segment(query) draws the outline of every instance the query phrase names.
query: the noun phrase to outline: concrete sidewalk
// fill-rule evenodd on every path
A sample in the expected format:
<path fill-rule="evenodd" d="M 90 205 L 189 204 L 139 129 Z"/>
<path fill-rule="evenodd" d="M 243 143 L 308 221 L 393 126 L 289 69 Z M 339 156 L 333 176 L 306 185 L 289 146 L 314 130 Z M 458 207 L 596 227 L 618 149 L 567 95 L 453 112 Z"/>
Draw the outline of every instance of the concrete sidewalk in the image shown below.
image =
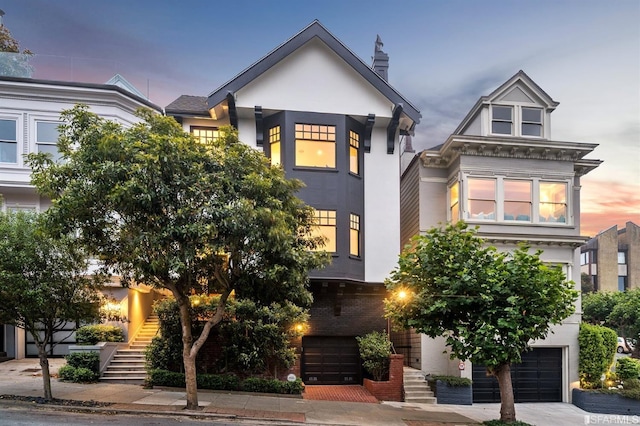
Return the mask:
<path fill-rule="evenodd" d="M 186 404 L 185 391 L 159 388 L 146 389 L 138 385 L 100 383 L 92 384 L 65 383 L 52 378 L 53 398 L 84 401 L 98 401 L 112 404 L 104 408 L 82 408 L 82 410 L 135 413 L 208 416 L 212 418 L 231 418 L 254 419 L 269 424 L 287 425 L 292 424 L 393 426 L 422 426 L 438 424 L 465 425 L 474 424 L 499 417 L 499 404 L 475 404 L 471 406 L 419 404 L 411 403 L 384 402 L 379 404 L 307 400 L 288 396 L 264 396 L 256 394 L 214 391 L 199 391 L 199 400 L 202 410 L 197 412 L 187 412 L 183 409 Z M 0 394 L 41 397 L 43 393 L 42 376 L 37 358 L 0 363 Z M 584 424 L 587 413 L 570 404 L 516 404 L 518 420 L 537 425 L 571 426 Z M 52 374 L 66 361 L 53 358 L 50 362 Z M 16 402 L 0 400 L 4 404 Z"/>

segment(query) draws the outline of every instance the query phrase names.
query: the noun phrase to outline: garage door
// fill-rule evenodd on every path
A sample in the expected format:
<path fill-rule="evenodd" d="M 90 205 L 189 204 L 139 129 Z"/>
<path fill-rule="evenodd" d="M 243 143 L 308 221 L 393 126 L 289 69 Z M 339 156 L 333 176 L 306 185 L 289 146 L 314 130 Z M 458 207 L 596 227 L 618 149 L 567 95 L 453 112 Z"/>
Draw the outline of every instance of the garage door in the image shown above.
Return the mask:
<path fill-rule="evenodd" d="M 562 348 L 537 348 L 522 355 L 522 364 L 512 364 L 511 373 L 515 402 L 562 402 Z M 473 365 L 473 402 L 479 403 L 490 402 L 500 402 L 500 394 L 497 379 L 493 377 L 487 377 L 485 365 Z"/>
<path fill-rule="evenodd" d="M 302 340 L 302 379 L 305 384 L 361 384 L 361 366 L 356 337 L 327 337 L 305 336 Z"/>

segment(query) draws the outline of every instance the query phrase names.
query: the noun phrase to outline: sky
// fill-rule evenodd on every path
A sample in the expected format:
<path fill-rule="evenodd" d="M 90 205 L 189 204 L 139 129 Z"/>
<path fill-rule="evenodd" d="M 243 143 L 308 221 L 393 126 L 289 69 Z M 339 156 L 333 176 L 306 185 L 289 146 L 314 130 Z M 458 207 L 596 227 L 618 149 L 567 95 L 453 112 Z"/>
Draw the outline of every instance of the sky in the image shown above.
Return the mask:
<path fill-rule="evenodd" d="M 422 118 L 412 142 L 418 151 L 444 142 L 481 96 L 488 94 L 522 69 L 560 105 L 551 115 L 552 140 L 600 144 L 587 158 L 604 160 L 602 165 L 581 179 L 581 235 L 592 236 L 617 224 L 620 230 L 628 220 L 640 225 L 640 0 L 480 0 L 313 0 L 231 1 L 87 0 L 0 0 L 4 24 L 23 47 L 36 53 L 34 77 L 103 83 L 118 72 L 162 108 L 182 94 L 206 96 L 317 19 L 367 64 L 371 62 L 377 34 L 390 58 L 389 83 L 421 111 Z"/>

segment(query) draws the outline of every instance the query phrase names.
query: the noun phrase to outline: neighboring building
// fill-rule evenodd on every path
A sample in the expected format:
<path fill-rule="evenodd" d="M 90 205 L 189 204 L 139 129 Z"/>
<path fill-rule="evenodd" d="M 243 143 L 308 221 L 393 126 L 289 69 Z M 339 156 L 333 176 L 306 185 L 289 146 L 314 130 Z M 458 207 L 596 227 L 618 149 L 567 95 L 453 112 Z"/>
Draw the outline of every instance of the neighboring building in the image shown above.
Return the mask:
<path fill-rule="evenodd" d="M 489 95 L 481 98 L 450 137 L 441 145 L 414 155 L 403 172 L 401 183 L 401 241 L 406 244 L 412 236 L 443 223 L 464 220 L 472 226 L 479 225 L 479 235 L 500 250 L 513 250 L 519 242 L 526 241 L 534 249 L 543 249 L 542 259 L 547 262 L 562 265 L 567 277 L 576 283 L 576 289 L 580 289 L 579 247 L 585 240 L 580 234 L 580 178 L 600 164 L 600 160 L 587 160 L 582 158 L 596 148 L 596 144 L 556 141 L 551 138 L 551 112 L 559 105 L 521 70 Z M 581 319 L 579 299 L 575 313 L 558 326 L 544 340 L 533 342 L 533 351 L 524 354 L 522 364 L 511 367 L 516 402 L 545 401 L 570 401 L 570 388 L 578 386 L 578 332 Z M 461 374 L 473 379 L 474 402 L 500 401 L 497 380 L 486 377 L 484 366 L 466 364 L 466 369 L 459 371 L 459 360 L 450 360 L 443 339 L 434 339 L 408 332 L 403 338 L 396 338 L 396 347 L 403 347 L 410 365 L 432 374 Z"/>
<path fill-rule="evenodd" d="M 400 248 L 399 135 L 411 133 L 421 117 L 419 111 L 387 82 L 388 56 L 382 51 L 380 39 L 376 40 L 373 65 L 367 65 L 316 20 L 307 27 L 206 97 L 182 96 L 166 107 L 166 114 L 173 116 L 182 124 L 184 129 L 201 138 L 216 138 L 219 125 L 232 125 L 238 129 L 240 140 L 265 154 L 273 164 L 283 167 L 288 178 L 300 178 L 307 185 L 297 195 L 315 209 L 320 230 L 328 239 L 326 250 L 332 253 L 332 266 L 309 273 L 314 300 L 310 312 L 310 322 L 301 343 L 301 377 L 306 384 L 338 384 L 359 383 L 362 379 L 356 336 L 388 328 L 383 316 L 384 280 L 396 265 Z"/>
<path fill-rule="evenodd" d="M 65 82 L 0 76 L 0 194 L 2 198 L 1 210 L 18 210 L 45 211 L 50 205 L 50 200 L 40 196 L 30 182 L 30 169 L 25 162 L 25 155 L 34 152 L 46 152 L 58 159 L 57 142 L 61 111 L 71 108 L 79 102 L 88 105 L 91 111 L 107 119 L 127 126 L 139 121 L 135 114 L 138 108 L 149 108 L 159 113 L 161 109 L 144 98 L 125 89 L 131 85 L 119 75 L 111 80 L 112 84 L 96 84 Z M 155 293 L 147 288 L 123 289 L 118 282 L 103 292 L 115 302 L 111 310 L 121 310 L 112 314 L 128 319 L 122 324 L 126 337 L 132 337 L 150 312 Z M 0 323 L 0 353 L 6 352 L 7 356 L 18 359 L 28 356 L 37 356 L 37 350 L 30 336 L 20 329 Z M 58 341 L 71 336 L 53 349 L 53 355 L 66 355 L 68 345 L 76 343 L 72 332 L 76 324 L 69 324 L 69 330 L 54 337 Z"/>
<path fill-rule="evenodd" d="M 617 230 L 617 224 L 606 230 L 601 232 L 581 247 L 581 272 L 587 274 L 593 286 L 594 291 L 623 291 L 630 289 L 640 288 L 640 227 L 636 224 L 629 221 L 623 229 Z"/>

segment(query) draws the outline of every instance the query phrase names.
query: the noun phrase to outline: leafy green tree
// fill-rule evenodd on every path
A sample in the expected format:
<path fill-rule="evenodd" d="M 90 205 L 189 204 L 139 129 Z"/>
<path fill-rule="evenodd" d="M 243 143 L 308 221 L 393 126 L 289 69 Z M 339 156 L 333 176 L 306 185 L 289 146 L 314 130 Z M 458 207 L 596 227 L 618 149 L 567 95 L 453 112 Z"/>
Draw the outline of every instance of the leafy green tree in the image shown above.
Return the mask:
<path fill-rule="evenodd" d="M 581 275 L 581 292 L 584 294 L 589 293 L 594 291 L 594 285 L 590 276 L 586 273 L 582 272 Z"/>
<path fill-rule="evenodd" d="M 378 331 L 374 331 L 363 336 L 356 337 L 358 344 L 360 357 L 363 361 L 363 366 L 366 371 L 370 373 L 375 381 L 381 381 L 389 370 L 391 350 L 391 342 L 387 334 Z"/>
<path fill-rule="evenodd" d="M 52 336 L 63 330 L 68 322 L 90 322 L 99 319 L 97 286 L 100 284 L 102 276 L 96 275 L 87 278 L 86 273 L 88 265 L 86 254 L 74 245 L 73 239 L 66 236 L 51 238 L 43 230 L 42 218 L 32 213 L 19 212 L 15 213 L 0 213 L 0 323 L 10 324 L 22 328 L 33 337 L 36 346 L 43 375 L 44 397 L 48 400 L 52 399 L 52 394 L 47 350 L 53 351 Z"/>
<path fill-rule="evenodd" d="M 31 77 L 33 69 L 29 62 L 29 58 L 34 54 L 26 48 L 21 53 L 18 41 L 14 39 L 9 30 L 2 24 L 0 24 L 0 76 Z"/>
<path fill-rule="evenodd" d="M 60 233 L 79 229 L 79 242 L 103 262 L 104 268 L 120 275 L 124 284 L 135 282 L 169 290 L 177 301 L 180 311 L 188 409 L 198 409 L 195 359 L 211 330 L 223 319 L 231 292 L 235 291 L 236 297 L 250 299 L 262 305 L 285 300 L 300 306 L 308 306 L 312 300 L 308 285 L 308 269 L 322 267 L 328 258 L 326 253 L 314 251 L 323 240 L 310 237 L 314 221 L 313 210 L 294 195 L 303 183 L 285 178 L 283 170 L 271 166 L 264 155 L 239 141 L 235 130 L 222 127 L 220 139 L 204 144 L 184 131 L 173 118 L 156 115 L 146 109 L 139 112 L 142 122 L 127 128 L 99 117 L 81 105 L 62 113 L 63 122 L 58 147 L 64 161 L 54 163 L 44 155 L 31 154 L 32 180 L 41 193 L 53 199 L 49 226 Z M 218 306 L 205 323 L 199 336 L 192 335 L 190 294 L 220 294 Z"/>
<path fill-rule="evenodd" d="M 400 257 L 398 266 L 387 281 L 386 286 L 393 296 L 385 301 L 386 317 L 405 328 L 412 328 L 431 337 L 443 336 L 451 352 L 451 357 L 486 365 L 488 374 L 497 377 L 501 395 L 501 420 L 507 422 L 515 421 L 514 399 L 510 373 L 510 364 L 521 362 L 521 354 L 528 349 L 530 340 L 543 339 L 548 333 L 551 324 L 558 324 L 574 311 L 574 302 L 578 294 L 559 268 L 546 265 L 540 260 L 540 251 L 530 255 L 525 245 L 510 253 L 498 252 L 495 247 L 487 247 L 480 237 L 462 221 L 452 225 L 428 230 L 425 235 L 416 236 Z M 402 298 L 397 296 L 401 291 L 409 296 Z"/>
<path fill-rule="evenodd" d="M 601 378 L 609 369 L 613 362 L 617 345 L 617 336 L 615 331 L 607 327 L 585 323 L 581 323 L 578 338 L 580 350 L 579 357 L 579 371 L 581 387 L 586 389 L 599 388 L 603 385 Z"/>

